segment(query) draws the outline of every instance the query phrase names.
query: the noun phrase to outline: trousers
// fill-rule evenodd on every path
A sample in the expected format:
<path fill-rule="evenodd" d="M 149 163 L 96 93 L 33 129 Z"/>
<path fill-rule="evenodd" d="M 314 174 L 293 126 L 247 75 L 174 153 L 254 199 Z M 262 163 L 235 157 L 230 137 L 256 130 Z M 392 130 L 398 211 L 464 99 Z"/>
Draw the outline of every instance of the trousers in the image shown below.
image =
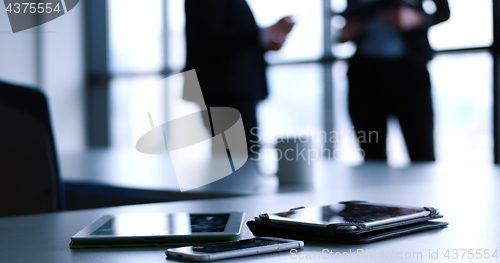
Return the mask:
<path fill-rule="evenodd" d="M 350 116 L 357 136 L 360 147 L 364 153 L 365 160 L 387 160 L 386 148 L 387 120 L 389 116 L 395 116 L 399 121 L 408 151 L 410 159 L 414 161 L 434 161 L 434 123 L 430 79 L 426 64 L 417 64 L 405 59 L 398 59 L 390 60 L 355 57 L 350 61 L 348 73 L 349 89 L 348 99 Z"/>
<path fill-rule="evenodd" d="M 258 134 L 257 109 L 257 105 L 260 100 L 240 100 L 227 98 L 223 100 L 221 99 L 212 99 L 206 100 L 207 107 L 227 107 L 236 109 L 240 112 L 242 121 L 243 122 L 246 139 L 247 147 L 249 154 L 254 154 L 260 150 L 260 146 Z M 206 128 L 210 131 L 211 127 L 209 120 L 204 118 L 204 124 Z"/>

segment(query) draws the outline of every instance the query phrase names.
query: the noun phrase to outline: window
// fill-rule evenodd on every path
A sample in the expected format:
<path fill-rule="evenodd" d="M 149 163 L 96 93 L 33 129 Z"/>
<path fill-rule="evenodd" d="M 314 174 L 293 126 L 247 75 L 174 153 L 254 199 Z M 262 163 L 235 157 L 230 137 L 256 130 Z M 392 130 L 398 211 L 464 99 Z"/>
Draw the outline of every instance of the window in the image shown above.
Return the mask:
<path fill-rule="evenodd" d="M 109 20 L 109 38 L 110 70 L 111 74 L 115 75 L 122 74 L 154 73 L 162 72 L 164 66 L 163 55 L 164 51 L 163 24 L 162 0 L 150 0 L 145 4 L 141 4 L 134 0 L 108 0 Z"/>
<path fill-rule="evenodd" d="M 283 16 L 294 15 L 296 26 L 281 51 L 266 53 L 266 59 L 270 65 L 267 72 L 270 91 L 269 98 L 259 104 L 258 112 L 261 136 L 268 143 L 289 132 L 312 132 L 324 130 L 330 123 L 334 123 L 335 132 L 346 135 L 353 131 L 347 109 L 348 84 L 346 77 L 349 59 L 357 49 L 353 43 L 340 44 L 335 40 L 345 21 L 336 15 L 346 9 L 347 0 L 247 0 L 260 27 L 270 26 Z M 432 78 L 435 115 L 436 151 L 437 161 L 458 161 L 469 160 L 487 162 L 493 161 L 492 111 L 493 58 L 488 50 L 460 53 L 440 53 L 440 51 L 490 47 L 493 43 L 493 0 L 450 0 L 451 16 L 450 20 L 432 28 L 429 33 L 431 45 L 438 51 L 436 58 L 428 65 Z M 111 115 L 111 147 L 133 148 L 127 114 L 127 103 L 133 92 L 154 83 L 166 76 L 183 70 L 185 57 L 184 18 L 184 0 L 149 0 L 146 5 L 138 5 L 136 0 L 108 0 L 110 97 Z M 390 120 L 388 147 L 389 163 L 395 165 L 406 165 L 408 161 L 403 138 L 396 121 Z M 336 142 L 335 147 L 343 152 L 342 161 L 352 164 L 361 163 L 357 143 L 353 140 L 345 139 Z M 188 102 L 181 106 L 171 102 L 166 112 L 173 112 L 180 107 L 196 107 Z M 333 89 L 333 109 L 326 107 L 328 89 Z M 171 89 L 165 99 L 180 98 L 180 89 Z M 426 12 L 432 12 L 435 7 L 431 2 L 425 1 Z M 324 37 L 324 33 L 330 27 L 333 34 Z M 332 11 L 330 16 L 325 16 L 325 8 Z M 325 116 L 335 116 L 330 121 Z"/>
<path fill-rule="evenodd" d="M 435 113 L 435 124 L 436 156 L 438 161 L 460 161 L 493 162 L 493 140 L 492 123 L 493 103 L 492 98 L 493 74 L 493 62 L 491 54 L 487 52 L 476 52 L 478 53 L 446 54 L 436 56 L 429 66 L 429 70 L 433 73 L 431 77 L 433 86 L 433 101 Z"/>
<path fill-rule="evenodd" d="M 296 24 L 293 30 L 288 37 L 285 45 L 279 52 L 268 52 L 266 56 L 267 61 L 271 63 L 301 61 L 306 60 L 310 61 L 319 59 L 324 55 L 322 43 L 323 39 L 323 4 L 322 0 L 310 0 L 306 1 L 300 0 L 274 0 L 270 1 L 252 0 L 247 0 L 254 14 L 257 24 L 261 27 L 266 27 L 275 23 L 283 17 L 290 15 L 294 17 Z"/>
<path fill-rule="evenodd" d="M 473 1 L 463 0 L 449 0 L 451 14 L 449 20 L 435 26 L 429 32 L 429 39 L 432 47 L 437 50 L 484 47 L 493 45 L 493 6 L 491 0 L 477 0 Z"/>

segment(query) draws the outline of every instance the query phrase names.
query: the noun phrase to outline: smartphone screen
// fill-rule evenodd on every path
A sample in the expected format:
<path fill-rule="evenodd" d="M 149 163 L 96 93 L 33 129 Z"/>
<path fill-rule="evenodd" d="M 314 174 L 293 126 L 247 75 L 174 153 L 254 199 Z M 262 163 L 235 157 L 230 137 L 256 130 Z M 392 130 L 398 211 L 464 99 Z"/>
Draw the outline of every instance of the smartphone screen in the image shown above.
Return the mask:
<path fill-rule="evenodd" d="M 245 239 L 247 240 L 242 240 L 235 242 L 226 242 L 222 243 L 212 244 L 201 246 L 196 246 L 192 247 L 192 251 L 204 253 L 215 253 L 224 252 L 242 249 L 258 247 L 285 243 L 287 242 L 282 242 L 273 240 L 259 239 Z"/>
<path fill-rule="evenodd" d="M 180 258 L 187 260 L 202 261 L 206 261 L 231 258 L 276 252 L 285 251 L 291 249 L 300 249 L 305 245 L 302 241 L 274 238 L 258 238 L 248 239 L 238 241 L 218 243 L 199 246 L 192 246 L 168 249 L 166 252 L 167 257 Z"/>

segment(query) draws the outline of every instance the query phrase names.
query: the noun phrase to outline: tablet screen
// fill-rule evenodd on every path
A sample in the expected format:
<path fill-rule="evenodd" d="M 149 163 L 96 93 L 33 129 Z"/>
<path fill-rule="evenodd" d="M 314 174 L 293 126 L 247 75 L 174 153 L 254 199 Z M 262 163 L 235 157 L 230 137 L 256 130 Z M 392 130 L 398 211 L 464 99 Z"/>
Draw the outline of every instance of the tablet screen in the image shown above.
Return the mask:
<path fill-rule="evenodd" d="M 378 221 L 401 216 L 409 215 L 426 211 L 422 208 L 404 207 L 400 207 L 363 203 L 347 203 L 345 204 L 339 204 L 316 207 L 311 207 L 284 212 L 270 215 L 270 219 L 275 219 L 289 221 L 295 221 L 307 223 L 324 224 L 342 223 L 351 222 L 366 223 Z"/>
<path fill-rule="evenodd" d="M 175 214 L 123 214 L 114 216 L 90 234 L 92 236 L 139 236 L 162 235 L 188 235 L 193 233 L 210 232 L 224 232 L 230 215 L 229 213 L 217 214 L 199 214 L 177 213 Z"/>

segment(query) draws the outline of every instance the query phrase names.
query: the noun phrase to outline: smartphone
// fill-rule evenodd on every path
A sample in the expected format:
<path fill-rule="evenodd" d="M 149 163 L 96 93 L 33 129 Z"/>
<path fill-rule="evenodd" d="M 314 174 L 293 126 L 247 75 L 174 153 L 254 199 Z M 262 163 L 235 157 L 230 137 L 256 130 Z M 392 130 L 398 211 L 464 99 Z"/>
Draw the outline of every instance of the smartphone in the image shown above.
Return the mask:
<path fill-rule="evenodd" d="M 200 246 L 192 246 L 168 249 L 166 252 L 167 258 L 172 258 L 183 259 L 193 261 L 208 261 L 254 255 L 269 253 L 273 252 L 286 251 L 292 249 L 301 249 L 305 244 L 301 241 L 287 239 L 266 237 L 257 237 L 255 238 L 242 240 L 238 241 L 217 243 Z"/>

